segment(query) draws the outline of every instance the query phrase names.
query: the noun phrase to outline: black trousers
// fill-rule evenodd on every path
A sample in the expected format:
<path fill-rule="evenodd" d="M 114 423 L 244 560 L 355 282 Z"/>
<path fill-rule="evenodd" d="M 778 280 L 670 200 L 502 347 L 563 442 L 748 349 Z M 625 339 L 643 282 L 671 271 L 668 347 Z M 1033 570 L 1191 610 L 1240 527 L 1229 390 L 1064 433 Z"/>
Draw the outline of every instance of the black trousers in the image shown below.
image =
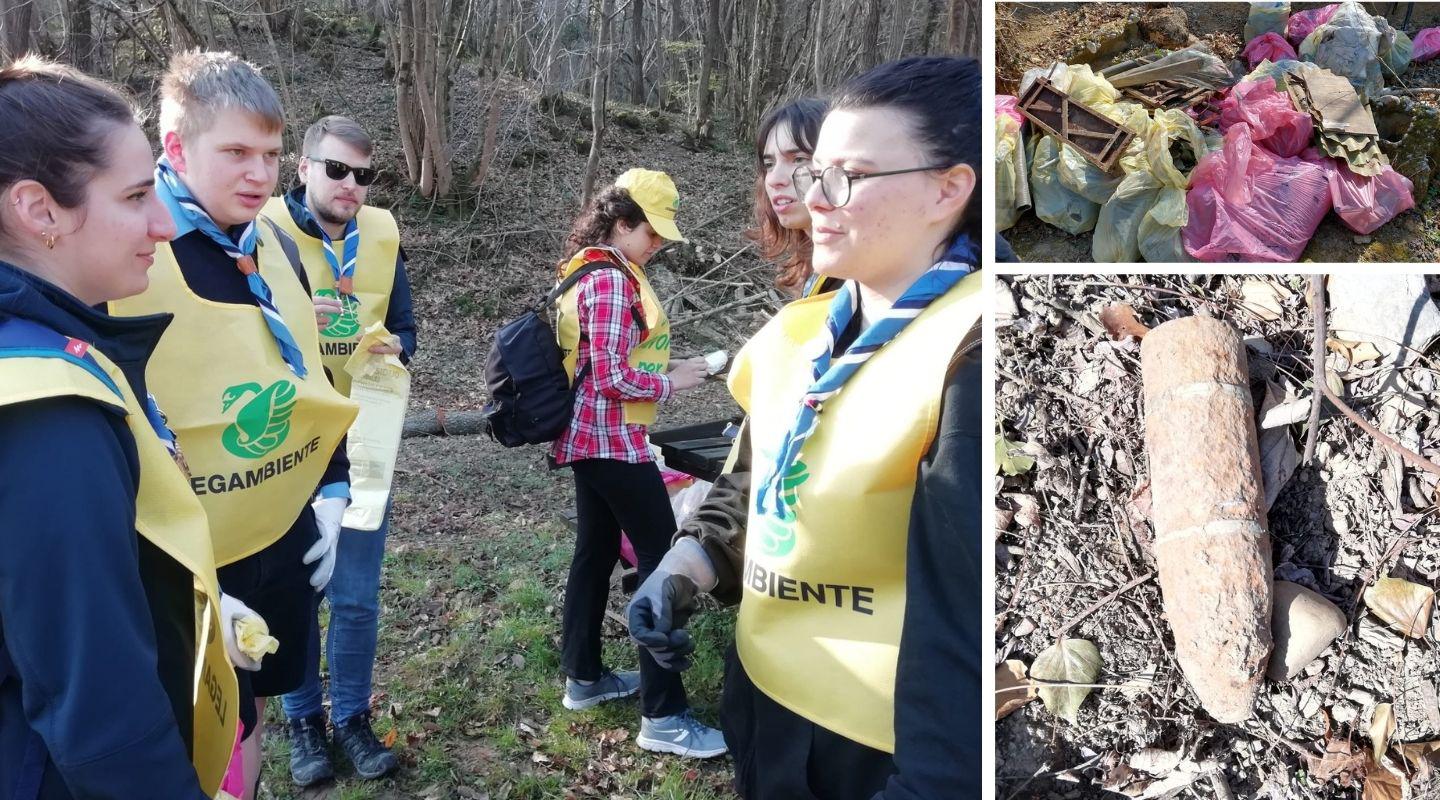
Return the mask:
<path fill-rule="evenodd" d="M 728 652 L 722 708 L 722 728 L 734 762 L 734 790 L 745 800 L 869 800 L 885 787 L 887 779 L 896 772 L 892 755 L 862 744 L 820 726 L 779 705 L 752 684 L 733 644 Z"/>
<path fill-rule="evenodd" d="M 580 680 L 598 680 L 603 673 L 601 636 L 611 574 L 619 556 L 621 530 L 628 536 L 637 556 L 639 579 L 643 582 L 664 557 L 677 526 L 658 466 L 652 462 L 637 464 L 605 459 L 588 459 L 571 463 L 576 485 L 578 536 L 567 582 L 563 615 L 562 668 L 568 676 Z M 641 706 L 644 717 L 660 717 L 680 713 L 689 707 L 680 674 L 660 668 L 644 648 L 638 648 L 641 679 Z"/>

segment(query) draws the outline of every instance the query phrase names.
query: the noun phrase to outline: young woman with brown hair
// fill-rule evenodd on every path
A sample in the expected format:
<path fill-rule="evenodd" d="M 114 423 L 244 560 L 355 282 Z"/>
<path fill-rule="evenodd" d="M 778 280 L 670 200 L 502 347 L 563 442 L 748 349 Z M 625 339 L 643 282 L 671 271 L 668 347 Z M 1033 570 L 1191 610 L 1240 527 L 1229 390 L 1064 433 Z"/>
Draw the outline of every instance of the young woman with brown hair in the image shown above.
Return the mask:
<path fill-rule="evenodd" d="M 557 278 L 561 279 L 598 260 L 615 266 L 586 274 L 557 300 L 557 333 L 576 392 L 571 424 L 551 448 L 553 461 L 574 471 L 579 532 L 567 583 L 563 615 L 562 668 L 567 676 L 564 706 L 575 711 L 640 692 L 643 723 L 636 743 L 646 749 L 694 757 L 711 757 L 726 752 L 722 735 L 692 718 L 680 674 L 660 668 L 646 649 L 639 650 L 640 672 L 615 673 L 603 667 L 601 633 L 611 573 L 619 555 L 621 530 L 629 536 L 636 552 L 642 581 L 663 557 L 676 525 L 663 482 L 648 445 L 647 430 L 656 417 L 656 406 L 678 392 L 698 387 L 707 375 L 704 358 L 671 361 L 669 322 L 644 273 L 644 266 L 666 241 L 683 239 L 673 219 L 680 201 L 671 178 L 660 172 L 633 168 L 596 196 L 574 225 Z"/>

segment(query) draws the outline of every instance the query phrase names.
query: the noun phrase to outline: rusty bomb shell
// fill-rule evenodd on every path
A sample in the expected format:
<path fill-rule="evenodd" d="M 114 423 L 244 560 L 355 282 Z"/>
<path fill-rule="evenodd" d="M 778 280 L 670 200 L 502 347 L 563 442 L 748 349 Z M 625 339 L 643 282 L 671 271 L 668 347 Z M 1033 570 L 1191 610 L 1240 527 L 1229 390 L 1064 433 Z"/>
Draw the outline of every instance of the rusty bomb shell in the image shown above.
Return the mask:
<path fill-rule="evenodd" d="M 1177 660 L 1203 706 L 1219 722 L 1237 722 L 1251 717 L 1271 650 L 1271 547 L 1263 504 L 1264 494 L 1243 339 L 1231 325 L 1208 317 L 1193 316 L 1163 323 L 1143 338 L 1141 352 L 1145 410 L 1145 437 L 1150 473 L 1156 560 L 1164 608 L 1174 635 Z"/>

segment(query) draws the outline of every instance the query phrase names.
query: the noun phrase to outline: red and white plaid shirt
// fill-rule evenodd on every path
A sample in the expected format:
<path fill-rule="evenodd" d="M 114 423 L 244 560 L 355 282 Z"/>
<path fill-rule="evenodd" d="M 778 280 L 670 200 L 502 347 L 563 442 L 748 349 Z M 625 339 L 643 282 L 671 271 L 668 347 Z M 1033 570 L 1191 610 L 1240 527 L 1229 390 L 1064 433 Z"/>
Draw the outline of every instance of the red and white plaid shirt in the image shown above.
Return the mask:
<path fill-rule="evenodd" d="M 624 423 L 624 401 L 664 401 L 673 394 L 669 377 L 630 368 L 629 353 L 642 342 L 642 325 L 634 316 L 640 305 L 638 287 L 632 279 L 616 270 L 602 269 L 584 276 L 577 284 L 577 311 L 581 340 L 576 359 L 577 376 L 589 363 L 594 365 L 577 388 L 570 428 L 553 444 L 552 455 L 558 465 L 585 459 L 608 459 L 634 463 L 654 461 L 647 440 L 647 426 Z"/>

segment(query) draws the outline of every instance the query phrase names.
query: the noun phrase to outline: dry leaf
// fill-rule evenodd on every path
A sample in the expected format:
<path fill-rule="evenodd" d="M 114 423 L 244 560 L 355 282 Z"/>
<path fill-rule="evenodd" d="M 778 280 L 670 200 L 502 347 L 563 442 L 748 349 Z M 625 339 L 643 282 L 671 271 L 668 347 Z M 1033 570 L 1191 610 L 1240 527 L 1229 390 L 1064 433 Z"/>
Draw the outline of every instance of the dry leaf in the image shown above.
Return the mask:
<path fill-rule="evenodd" d="M 1355 748 L 1349 740 L 1327 739 L 1325 755 L 1321 756 L 1306 755 L 1310 773 L 1318 781 L 1323 783 L 1334 778 L 1342 786 L 1350 786 L 1353 781 L 1364 776 L 1368 762 L 1368 754 Z"/>
<path fill-rule="evenodd" d="M 393 728 L 383 737 L 382 742 L 383 746 L 387 749 L 392 748 L 395 743 L 398 736 L 398 729 Z"/>
<path fill-rule="evenodd" d="M 997 434 L 995 442 L 995 457 L 997 466 L 1002 474 L 1009 476 L 1020 475 L 1030 470 L 1035 465 L 1035 459 L 1023 454 L 1022 444 L 1007 439 L 1002 435 Z"/>
<path fill-rule="evenodd" d="M 1375 762 L 1379 763 L 1383 761 L 1384 754 L 1388 748 L 1390 739 L 1396 728 L 1392 705 L 1388 703 L 1382 703 L 1377 705 L 1372 715 L 1372 719 L 1368 730 L 1372 741 L 1372 752 Z"/>
<path fill-rule="evenodd" d="M 1311 405 L 1313 398 L 1312 394 L 1290 401 L 1266 406 L 1262 412 L 1259 427 L 1264 430 L 1307 421 L 1310 414 Z"/>
<path fill-rule="evenodd" d="M 1410 793 L 1408 781 L 1387 763 L 1372 759 L 1367 762 L 1362 795 L 1362 800 L 1408 800 Z"/>
<path fill-rule="evenodd" d="M 1382 354 L 1372 342 L 1366 341 L 1354 341 L 1331 338 L 1327 338 L 1327 346 L 1330 350 L 1343 356 L 1349 364 L 1354 365 L 1368 361 L 1381 359 Z"/>
<path fill-rule="evenodd" d="M 1269 281 L 1252 279 L 1244 282 L 1241 288 L 1241 305 L 1259 319 L 1269 321 L 1278 320 L 1282 317 L 1284 295 L 1279 288 Z"/>
<path fill-rule="evenodd" d="M 1099 315 L 1100 320 L 1111 337 L 1119 340 L 1131 335 L 1141 340 L 1151 329 L 1146 326 L 1136 318 L 1133 307 L 1126 303 L 1112 303 L 1104 308 Z"/>
<path fill-rule="evenodd" d="M 1037 696 L 1035 684 L 1026 676 L 1026 665 L 1019 660 L 1011 659 L 997 666 L 995 682 L 996 721 L 1000 720 L 1026 704 Z"/>
<path fill-rule="evenodd" d="M 1422 638 L 1428 630 L 1435 592 L 1427 587 L 1397 578 L 1386 577 L 1379 580 L 1364 592 L 1365 603 L 1375 615 L 1396 631 L 1410 638 Z"/>
<path fill-rule="evenodd" d="M 1396 744 L 1396 748 L 1407 768 L 1412 766 L 1416 769 L 1418 780 L 1424 780 L 1428 778 L 1433 765 L 1440 761 L 1440 741 Z"/>
<path fill-rule="evenodd" d="M 1063 638 L 1037 656 L 1030 670 L 1032 680 L 1087 685 L 1075 686 L 1040 684 L 1038 690 L 1041 700 L 1052 714 L 1075 723 L 1079 706 L 1092 690 L 1088 685 L 1096 681 L 1102 662 L 1097 646 L 1088 640 Z"/>

